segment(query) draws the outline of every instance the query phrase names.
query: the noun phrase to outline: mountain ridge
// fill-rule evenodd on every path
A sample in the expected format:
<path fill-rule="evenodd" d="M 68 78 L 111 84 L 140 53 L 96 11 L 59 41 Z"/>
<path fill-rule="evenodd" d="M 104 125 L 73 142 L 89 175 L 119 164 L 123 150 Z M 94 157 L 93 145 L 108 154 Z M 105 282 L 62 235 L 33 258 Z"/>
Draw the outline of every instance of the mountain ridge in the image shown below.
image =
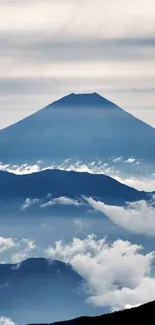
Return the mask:
<path fill-rule="evenodd" d="M 82 317 L 71 320 L 53 323 L 47 325 L 101 325 L 101 324 L 110 325 L 112 321 L 113 322 L 119 322 L 119 324 L 131 324 L 131 322 L 136 321 L 140 322 L 141 321 L 147 321 L 149 325 L 150 324 L 154 324 L 154 315 L 155 301 L 154 301 L 147 303 L 138 307 L 133 308 L 107 314 L 101 315 L 103 316 L 89 317 Z M 33 323 L 28 325 L 46 325 L 48 324 L 36 324 Z"/>
<path fill-rule="evenodd" d="M 139 191 L 133 188 L 123 184 L 112 178 L 106 175 L 100 174 L 90 174 L 85 172 L 65 171 L 56 169 L 46 170 L 30 174 L 18 175 L 4 171 L 0 171 L 0 197 L 4 199 L 22 198 L 33 197 L 42 198 L 46 196 L 51 193 L 53 197 L 60 197 L 79 198 L 83 196 L 92 197 L 96 197 L 104 199 L 107 201 L 112 200 L 120 202 L 141 200 L 142 199 L 148 199 L 151 194 L 143 191 Z"/>

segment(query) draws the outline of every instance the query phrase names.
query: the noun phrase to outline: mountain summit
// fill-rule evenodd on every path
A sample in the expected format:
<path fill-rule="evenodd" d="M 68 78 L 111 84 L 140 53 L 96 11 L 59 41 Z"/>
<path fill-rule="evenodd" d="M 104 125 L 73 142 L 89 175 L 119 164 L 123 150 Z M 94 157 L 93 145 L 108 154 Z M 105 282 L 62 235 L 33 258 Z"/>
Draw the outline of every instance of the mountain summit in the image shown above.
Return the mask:
<path fill-rule="evenodd" d="M 96 93 L 90 94 L 71 94 L 60 99 L 49 105 L 43 109 L 19 122 L 0 131 L 0 143 L 1 161 L 17 163 L 22 162 L 33 162 L 40 159 L 45 161 L 52 160 L 59 162 L 67 158 L 73 158 L 77 160 L 87 160 L 104 159 L 113 156 L 117 157 L 122 156 L 126 158 L 133 156 L 144 159 L 148 161 L 154 161 L 155 157 L 155 129 L 134 117 L 113 103 Z"/>
<path fill-rule="evenodd" d="M 81 107 L 88 107 L 88 108 L 96 106 L 101 106 L 102 108 L 106 106 L 112 107 L 112 102 L 111 102 L 105 98 L 99 95 L 99 94 L 95 92 L 93 93 L 88 93 L 78 94 L 72 93 L 60 99 L 53 103 L 57 106 L 63 106 L 61 105 L 68 106 L 75 106 L 80 108 Z M 52 104 L 48 106 L 52 106 L 53 104 Z M 116 106 L 115 104 L 114 106 Z"/>

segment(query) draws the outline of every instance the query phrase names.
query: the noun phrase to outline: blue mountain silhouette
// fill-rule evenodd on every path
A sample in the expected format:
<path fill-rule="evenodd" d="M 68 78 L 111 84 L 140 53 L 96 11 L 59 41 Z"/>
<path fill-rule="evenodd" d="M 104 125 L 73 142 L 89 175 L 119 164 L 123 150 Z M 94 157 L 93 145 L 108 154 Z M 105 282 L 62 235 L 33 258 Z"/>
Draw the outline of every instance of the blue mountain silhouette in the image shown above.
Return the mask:
<path fill-rule="evenodd" d="M 36 322 L 37 320 L 50 322 L 50 320 L 61 320 L 64 318 L 79 316 L 85 312 L 91 315 L 96 315 L 97 309 L 85 303 L 86 296 L 80 287 L 84 280 L 74 271 L 70 265 L 59 261 L 52 261 L 42 258 L 30 258 L 18 264 L 0 264 L 0 314 L 11 318 L 15 321 L 17 325 L 24 325 L 30 322 Z M 101 314 L 101 310 L 99 307 L 99 311 Z"/>
<path fill-rule="evenodd" d="M 65 196 L 70 198 L 74 198 L 83 196 L 92 197 L 96 197 L 104 199 L 105 202 L 110 203 L 116 203 L 128 201 L 134 201 L 149 198 L 149 194 L 143 191 L 139 191 L 121 183 L 108 176 L 104 175 L 100 175 L 70 171 L 54 170 L 46 170 L 41 172 L 25 175 L 17 175 L 6 172 L 0 172 L 0 198 L 8 200 L 19 199 L 24 199 L 30 197 L 42 198 L 46 196 L 50 193 L 55 198 Z"/>
<path fill-rule="evenodd" d="M 32 162 L 40 159 L 44 160 L 50 160 L 61 161 L 67 158 L 71 158 L 85 160 L 104 158 L 114 156 L 123 156 L 127 158 L 131 156 L 135 156 L 150 161 L 154 161 L 155 157 L 155 129 L 134 117 L 113 103 L 102 97 L 96 93 L 90 94 L 71 94 L 51 104 L 34 114 L 15 124 L 0 131 L 0 143 L 1 161 L 6 162 Z"/>

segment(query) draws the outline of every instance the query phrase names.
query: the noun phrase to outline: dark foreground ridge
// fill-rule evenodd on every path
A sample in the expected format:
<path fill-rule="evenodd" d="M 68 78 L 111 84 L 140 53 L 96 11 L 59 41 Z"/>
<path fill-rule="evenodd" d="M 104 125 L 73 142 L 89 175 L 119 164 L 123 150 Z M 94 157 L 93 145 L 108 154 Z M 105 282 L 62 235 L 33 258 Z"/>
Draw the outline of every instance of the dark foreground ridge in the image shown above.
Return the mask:
<path fill-rule="evenodd" d="M 125 311 L 115 312 L 110 314 L 106 314 L 102 316 L 94 317 L 83 317 L 67 321 L 53 323 L 53 325 L 97 325 L 104 324 L 102 325 L 117 324 L 138 324 L 142 323 L 147 322 L 147 324 L 154 324 L 155 305 L 155 301 L 149 303 L 135 308 L 124 310 Z M 37 324 L 40 325 L 48 325 L 46 324 Z M 30 324 L 33 325 L 37 325 L 35 324 Z"/>

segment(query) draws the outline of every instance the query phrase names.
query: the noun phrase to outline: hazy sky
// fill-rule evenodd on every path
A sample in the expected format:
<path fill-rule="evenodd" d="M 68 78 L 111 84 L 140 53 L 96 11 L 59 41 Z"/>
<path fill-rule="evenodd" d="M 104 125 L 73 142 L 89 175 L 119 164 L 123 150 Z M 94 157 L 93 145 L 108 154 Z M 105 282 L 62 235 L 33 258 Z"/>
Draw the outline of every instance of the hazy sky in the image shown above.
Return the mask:
<path fill-rule="evenodd" d="M 0 129 L 45 106 L 54 100 L 71 92 L 97 92 L 151 124 L 155 127 L 155 0 L 24 0 L 0 0 Z"/>

